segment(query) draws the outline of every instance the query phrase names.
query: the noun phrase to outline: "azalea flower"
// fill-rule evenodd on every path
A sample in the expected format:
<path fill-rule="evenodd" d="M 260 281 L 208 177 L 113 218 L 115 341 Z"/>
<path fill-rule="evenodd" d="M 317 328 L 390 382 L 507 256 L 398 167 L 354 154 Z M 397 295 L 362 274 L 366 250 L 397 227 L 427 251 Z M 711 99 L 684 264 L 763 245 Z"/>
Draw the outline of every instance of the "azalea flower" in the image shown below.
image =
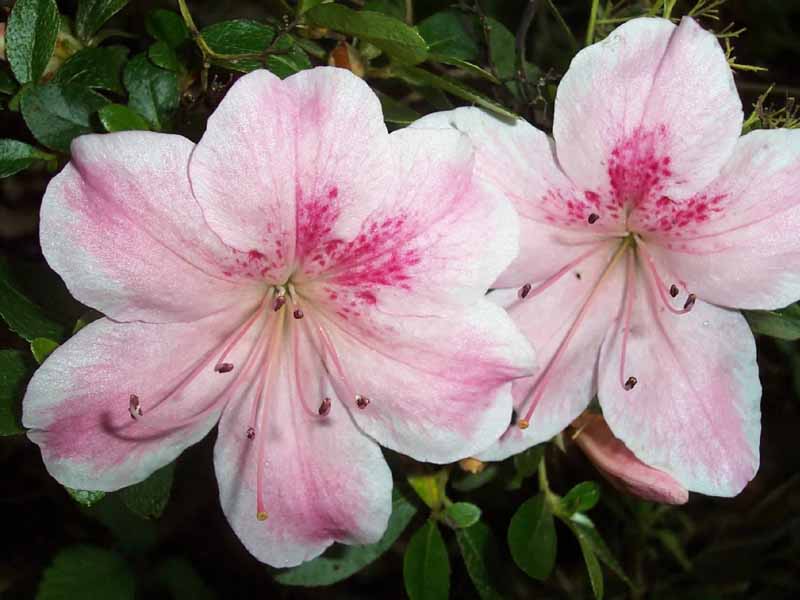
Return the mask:
<path fill-rule="evenodd" d="M 571 424 L 574 429 L 573 439 L 589 459 L 612 485 L 622 492 L 655 502 L 678 505 L 687 503 L 689 491 L 670 475 L 644 464 L 618 439 L 613 434 L 602 416 L 586 411 Z"/>
<path fill-rule="evenodd" d="M 302 72 L 283 81 L 263 70 L 240 78 L 208 121 L 208 129 L 197 146 L 181 136 L 142 132 L 84 136 L 73 142 L 71 163 L 49 184 L 41 210 L 41 242 L 48 263 L 61 275 L 76 298 L 106 314 L 59 347 L 33 377 L 24 400 L 24 422 L 51 475 L 71 488 L 111 491 L 139 482 L 202 438 L 219 422 L 214 458 L 222 508 L 237 535 L 256 558 L 276 566 L 292 566 L 319 554 L 334 541 L 355 544 L 374 542 L 383 534 L 391 508 L 391 475 L 378 443 L 423 461 L 450 462 L 488 447 L 507 428 L 511 415 L 511 379 L 532 373 L 532 350 L 505 312 L 485 298 L 485 290 L 517 254 L 517 216 L 508 201 L 473 177 L 473 154 L 466 136 L 453 132 L 410 130 L 386 134 L 378 99 L 365 83 L 343 69 L 323 68 Z"/>
<path fill-rule="evenodd" d="M 553 140 L 522 120 L 509 125 L 474 109 L 459 109 L 422 119 L 418 127 L 452 127 L 470 134 L 477 147 L 476 163 L 481 176 L 512 199 L 522 219 L 520 256 L 497 280 L 495 298 L 506 306 L 537 349 L 542 367 L 533 377 L 514 383 L 516 421 L 496 446 L 478 458 L 501 459 L 557 434 L 583 411 L 596 394 L 610 430 L 644 463 L 671 476 L 687 489 L 711 495 L 734 496 L 752 479 L 759 465 L 760 387 L 753 336 L 743 316 L 731 308 L 774 309 L 800 299 L 800 131 L 755 131 L 740 137 L 743 120 L 742 108 L 725 55 L 715 36 L 687 17 L 677 26 L 664 19 L 639 18 L 622 25 L 603 41 L 578 52 L 559 87 L 555 105 Z"/>

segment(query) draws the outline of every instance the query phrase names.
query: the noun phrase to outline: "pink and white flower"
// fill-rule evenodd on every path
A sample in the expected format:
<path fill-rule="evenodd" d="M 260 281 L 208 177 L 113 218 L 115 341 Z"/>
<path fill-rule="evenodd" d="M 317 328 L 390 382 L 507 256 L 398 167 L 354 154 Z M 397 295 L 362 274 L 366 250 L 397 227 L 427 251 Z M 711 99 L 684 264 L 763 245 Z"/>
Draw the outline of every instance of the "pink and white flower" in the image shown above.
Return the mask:
<path fill-rule="evenodd" d="M 520 257 L 498 278 L 496 294 L 537 349 L 543 367 L 535 376 L 515 383 L 514 392 L 518 421 L 494 448 L 479 457 L 498 460 L 555 435 L 582 412 L 596 393 L 611 431 L 643 462 L 669 475 L 690 490 L 723 497 L 737 494 L 755 474 L 759 465 L 760 388 L 753 337 L 742 314 L 729 308 L 775 309 L 800 297 L 800 131 L 755 131 L 741 137 L 742 108 L 725 55 L 714 35 L 687 17 L 677 26 L 664 19 L 641 18 L 622 25 L 605 40 L 578 52 L 559 87 L 555 106 L 553 143 L 544 133 L 522 121 L 507 125 L 475 109 L 461 109 L 424 118 L 417 126 L 451 127 L 469 133 L 477 147 L 477 168 L 484 179 L 511 197 L 522 219 Z"/>
<path fill-rule="evenodd" d="M 85 136 L 73 142 L 71 163 L 50 183 L 42 206 L 41 237 L 44 254 L 77 299 L 107 314 L 62 345 L 35 374 L 25 395 L 23 419 L 51 474 L 67 487 L 113 491 L 141 481 L 219 425 L 214 458 L 223 510 L 238 536 L 256 557 L 275 566 L 294 565 L 320 554 L 331 542 L 368 543 L 380 538 L 390 513 L 392 479 L 377 443 L 426 461 L 449 462 L 486 448 L 506 429 L 512 415 L 511 380 L 532 373 L 532 351 L 505 312 L 485 298 L 485 290 L 517 254 L 517 216 L 503 195 L 489 190 L 473 176 L 473 152 L 466 136 L 455 132 L 408 130 L 387 134 L 378 100 L 366 84 L 345 70 L 321 67 L 281 80 L 263 70 L 237 81 L 209 121 L 206 133 L 196 146 L 181 136 L 141 132 Z"/>

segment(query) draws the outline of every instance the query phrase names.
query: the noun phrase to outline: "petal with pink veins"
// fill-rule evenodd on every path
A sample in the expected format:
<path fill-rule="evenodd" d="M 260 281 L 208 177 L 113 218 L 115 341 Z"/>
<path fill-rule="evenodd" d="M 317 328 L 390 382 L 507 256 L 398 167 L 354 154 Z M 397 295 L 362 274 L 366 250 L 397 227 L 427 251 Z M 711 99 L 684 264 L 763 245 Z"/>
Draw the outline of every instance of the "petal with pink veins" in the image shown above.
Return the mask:
<path fill-rule="evenodd" d="M 36 372 L 29 385 L 23 403 L 23 425 L 30 429 L 28 437 L 41 448 L 43 459 L 50 474 L 62 484 L 77 489 L 111 491 L 142 481 L 154 471 L 175 459 L 184 449 L 202 439 L 215 424 L 225 401 L 236 393 L 245 359 L 257 328 L 247 332 L 251 343 L 239 344 L 226 360 L 235 365 L 233 372 L 220 373 L 213 370 L 225 342 L 244 318 L 244 309 L 237 315 L 213 316 L 188 324 L 117 323 L 103 319 L 88 325 L 55 351 Z"/>
<path fill-rule="evenodd" d="M 567 262 L 580 256 L 592 242 L 598 241 L 600 235 L 620 231 L 619 224 L 606 220 L 588 224 L 588 220 L 599 207 L 599 195 L 578 191 L 556 163 L 552 143 L 545 134 L 521 119 L 509 123 L 475 107 L 463 107 L 454 110 L 430 114 L 415 122 L 411 128 L 453 129 L 466 133 L 475 147 L 475 171 L 491 188 L 503 193 L 512 202 L 520 217 L 520 250 L 515 261 L 504 271 L 493 287 L 520 287 L 526 283 L 542 280 L 552 275 Z"/>
<path fill-rule="evenodd" d="M 677 28 L 667 20 L 641 18 L 624 23 L 604 40 L 579 52 L 559 86 L 555 105 L 554 132 L 559 162 L 575 184 L 598 193 L 609 203 L 607 212 L 618 215 L 628 204 L 647 205 L 657 202 L 661 197 L 680 198 L 699 191 L 715 178 L 733 151 L 743 120 L 741 105 L 724 52 L 713 33 L 705 31 L 692 18 L 684 18 Z"/>
<path fill-rule="evenodd" d="M 623 331 L 620 325 L 611 330 L 601 349 L 598 395 L 605 419 L 613 432 L 641 461 L 672 476 L 689 490 L 715 496 L 732 496 L 738 494 L 756 473 L 759 464 L 760 404 L 761 393 L 754 340 L 746 321 L 740 313 L 716 307 L 698 300 L 687 314 L 675 314 L 668 312 L 645 279 L 649 274 L 638 272 L 636 282 L 636 296 L 632 308 L 623 365 Z M 628 377 L 636 377 L 634 389 L 623 389 Z"/>
<path fill-rule="evenodd" d="M 180 136 L 143 132 L 123 132 L 114 134 L 81 136 L 72 143 L 72 160 L 49 184 L 42 204 L 40 234 L 43 251 L 51 267 L 62 276 L 76 298 L 117 320 L 145 320 L 153 322 L 190 321 L 259 297 L 259 288 L 238 275 L 237 254 L 223 244 L 208 227 L 190 189 L 186 171 L 193 144 Z"/>
<path fill-rule="evenodd" d="M 758 130 L 741 137 L 733 156 L 717 179 L 707 189 L 684 204 L 690 209 L 677 215 L 678 224 L 663 234 L 656 234 L 649 247 L 659 263 L 699 297 L 719 305 L 753 309 L 774 309 L 782 307 L 800 298 L 800 190 L 800 130 Z"/>
<path fill-rule="evenodd" d="M 675 479 L 666 473 L 653 468 L 643 463 L 618 439 L 613 434 L 602 416 L 597 414 L 584 413 L 572 425 L 576 429 L 574 441 L 613 486 L 622 491 L 649 501 L 677 505 L 685 504 L 689 498 L 689 491 Z"/>
<path fill-rule="evenodd" d="M 291 343 L 298 345 L 282 350 L 261 396 L 251 392 L 226 408 L 221 420 L 214 458 L 223 511 L 234 530 L 247 549 L 260 560 L 277 567 L 293 566 L 318 556 L 334 541 L 352 544 L 365 544 L 377 541 L 383 533 L 391 511 L 392 476 L 378 445 L 358 430 L 332 388 L 317 352 L 305 335 L 294 335 Z M 321 416 L 318 408 L 326 397 L 331 401 L 328 415 Z M 259 487 L 266 519 L 257 519 Z M 259 445 L 263 441 L 263 452 L 259 461 Z M 253 427 L 252 440 L 248 436 L 249 427 Z M 257 469 L 262 469 L 260 485 Z"/>
<path fill-rule="evenodd" d="M 614 245 L 607 243 L 597 253 L 566 273 L 539 295 L 534 287 L 523 300 L 517 290 L 502 290 L 489 295 L 507 308 L 512 318 L 537 351 L 539 368 L 535 376 L 515 381 L 513 387 L 514 406 L 518 420 L 527 416 L 533 401 L 537 403 L 525 430 L 516 424 L 511 424 L 495 445 L 477 456 L 483 460 L 501 460 L 551 438 L 560 432 L 586 408 L 597 390 L 597 364 L 599 349 L 607 331 L 619 313 L 623 291 L 622 270 L 617 267 L 603 275 L 616 249 Z"/>

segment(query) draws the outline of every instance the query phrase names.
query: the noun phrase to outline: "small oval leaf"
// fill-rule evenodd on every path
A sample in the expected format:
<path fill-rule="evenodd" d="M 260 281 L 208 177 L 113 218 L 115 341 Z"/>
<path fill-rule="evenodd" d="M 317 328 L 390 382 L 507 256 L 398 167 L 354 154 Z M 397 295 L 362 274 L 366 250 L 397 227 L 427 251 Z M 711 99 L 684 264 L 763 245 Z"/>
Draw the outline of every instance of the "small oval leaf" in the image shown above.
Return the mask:
<path fill-rule="evenodd" d="M 7 59 L 15 76 L 20 83 L 36 82 L 41 77 L 54 51 L 60 24 L 60 18 L 55 0 L 18 0 L 14 5 L 8 20 L 5 38 Z"/>
<path fill-rule="evenodd" d="M 458 529 L 470 527 L 479 521 L 481 514 L 481 509 L 476 505 L 466 502 L 457 502 L 450 505 L 445 512 L 445 517 L 448 523 L 454 528 Z"/>
<path fill-rule="evenodd" d="M 512 557 L 517 565 L 526 573 L 535 579 L 544 580 L 549 576 L 555 565 L 557 541 L 553 516 L 543 494 L 539 494 L 523 503 L 512 518 L 508 531 L 508 542 Z"/>
<path fill-rule="evenodd" d="M 416 531 L 409 542 L 404 556 L 403 573 L 406 592 L 410 600 L 447 600 L 449 595 L 450 573 L 450 567 L 447 549 L 438 526 L 435 521 L 429 519 L 420 529 Z"/>

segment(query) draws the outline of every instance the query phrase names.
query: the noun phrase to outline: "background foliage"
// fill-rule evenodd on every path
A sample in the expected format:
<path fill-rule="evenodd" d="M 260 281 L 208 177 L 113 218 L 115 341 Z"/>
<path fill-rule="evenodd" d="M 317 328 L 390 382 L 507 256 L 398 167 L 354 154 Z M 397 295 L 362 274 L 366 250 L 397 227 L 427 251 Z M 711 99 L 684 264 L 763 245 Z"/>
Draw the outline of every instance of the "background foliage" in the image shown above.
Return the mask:
<path fill-rule="evenodd" d="M 754 107 L 745 129 L 799 125 L 794 101 L 800 85 L 800 3 L 796 0 L 536 0 L 355 0 L 348 2 L 261 0 L 176 2 L 111 0 L 20 0 L 0 3 L 6 61 L 0 63 L 0 426 L 0 592 L 4 598 L 193 599 L 270 597 L 293 598 L 506 598 L 794 598 L 800 595 L 800 401 L 800 307 L 746 315 L 758 336 L 763 396 L 762 466 L 758 477 L 735 500 L 696 496 L 682 509 L 655 505 L 618 494 L 601 479 L 567 436 L 474 474 L 454 465 L 441 469 L 387 453 L 396 481 L 393 515 L 386 536 L 378 544 L 359 548 L 336 546 L 318 560 L 281 572 L 258 563 L 242 547 L 222 516 L 211 466 L 213 435 L 143 483 L 113 494 L 61 488 L 44 470 L 37 448 L 26 440 L 18 420 L 20 397 L 34 367 L 68 336 L 97 315 L 76 303 L 41 257 L 37 236 L 37 209 L 48 180 L 68 159 L 70 139 L 83 133 L 135 129 L 177 132 L 197 141 L 210 114 L 238 75 L 263 66 L 282 77 L 317 64 L 337 64 L 363 76 L 379 93 L 390 128 L 402 127 L 426 112 L 474 103 L 500 114 L 519 114 L 546 130 L 551 126 L 554 91 L 575 52 L 628 18 L 644 14 L 694 14 L 728 44 L 744 105 Z"/>

